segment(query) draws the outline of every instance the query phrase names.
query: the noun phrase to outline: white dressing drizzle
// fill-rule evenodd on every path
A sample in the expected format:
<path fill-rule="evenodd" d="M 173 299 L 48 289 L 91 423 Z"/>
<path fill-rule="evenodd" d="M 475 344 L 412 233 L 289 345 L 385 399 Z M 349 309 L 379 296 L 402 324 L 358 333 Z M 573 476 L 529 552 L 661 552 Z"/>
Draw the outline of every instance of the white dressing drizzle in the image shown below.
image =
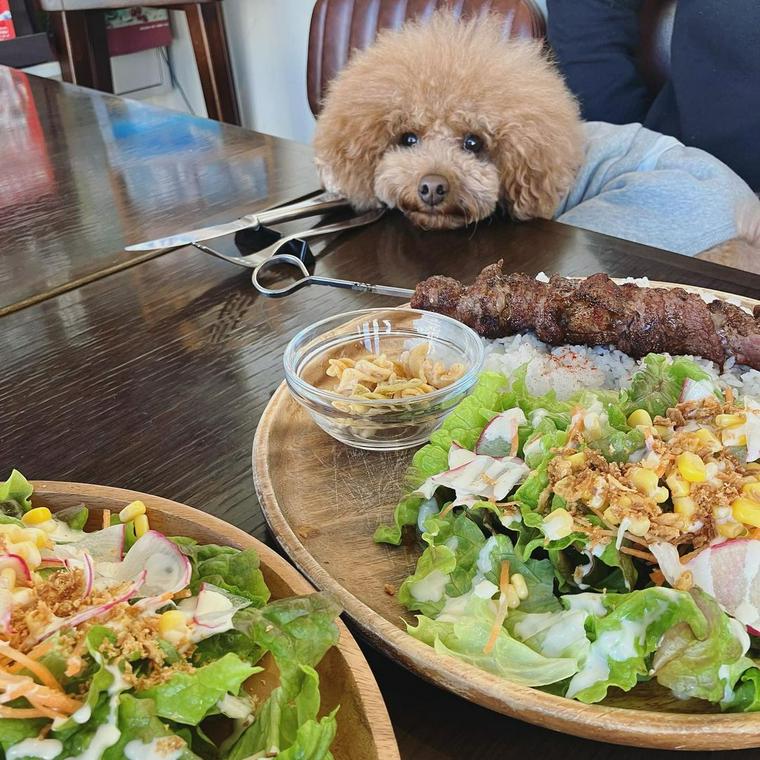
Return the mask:
<path fill-rule="evenodd" d="M 145 743 L 139 740 L 134 740 L 127 743 L 124 748 L 124 757 L 128 760 L 178 760 L 183 751 L 184 747 L 180 747 L 175 749 L 169 749 L 165 744 L 168 738 L 174 737 L 162 737 L 154 739 L 150 743 Z"/>
<path fill-rule="evenodd" d="M 59 740 L 53 739 L 46 739 L 42 740 L 34 738 L 29 738 L 20 742 L 8 749 L 5 756 L 7 760 L 18 760 L 21 758 L 39 758 L 39 760 L 53 760 L 63 751 L 63 745 Z"/>

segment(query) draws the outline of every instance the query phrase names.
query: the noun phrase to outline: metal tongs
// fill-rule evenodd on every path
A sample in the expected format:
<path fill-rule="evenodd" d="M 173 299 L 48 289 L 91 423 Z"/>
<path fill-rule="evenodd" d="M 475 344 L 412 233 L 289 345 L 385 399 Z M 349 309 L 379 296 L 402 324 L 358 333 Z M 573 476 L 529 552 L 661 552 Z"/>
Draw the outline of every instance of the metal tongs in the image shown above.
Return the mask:
<path fill-rule="evenodd" d="M 355 291 L 408 299 L 414 294 L 414 290 L 403 288 L 365 283 L 334 278 L 311 275 L 305 263 L 297 257 L 289 254 L 281 254 L 267 258 L 255 269 L 252 275 L 252 282 L 257 291 L 266 296 L 276 298 L 285 297 L 307 286 L 317 285 L 348 289 Z M 278 288 L 268 288 L 260 282 L 261 274 L 276 267 L 291 267 L 297 269 L 302 275 L 289 285 Z"/>
<path fill-rule="evenodd" d="M 261 250 L 251 254 L 237 256 L 224 254 L 196 241 L 190 242 L 193 246 L 204 252 L 236 265 L 251 269 L 256 269 L 277 255 L 281 250 L 287 246 L 291 247 L 295 244 L 302 243 L 299 253 L 305 260 L 311 260 L 311 255 L 305 241 L 310 238 L 333 234 L 354 228 L 367 225 L 381 218 L 385 212 L 386 208 L 379 208 L 344 221 L 313 228 L 294 233 L 281 238 L 274 243 Z M 300 261 L 296 256 L 291 258 Z"/>
<path fill-rule="evenodd" d="M 281 237 L 280 233 L 266 226 L 308 217 L 319 216 L 335 210 L 350 208 L 349 200 L 324 192 L 311 198 L 284 206 L 241 217 L 233 221 L 188 231 L 175 235 L 129 246 L 127 251 L 148 251 L 174 248 L 187 245 L 191 245 L 206 253 L 241 267 L 255 269 L 269 258 L 287 250 L 295 253 L 310 264 L 314 260 L 305 240 L 311 238 L 329 235 L 369 224 L 379 219 L 386 212 L 384 206 L 342 221 L 312 228 Z M 274 238 L 275 242 L 253 253 L 245 255 L 227 255 L 211 248 L 201 242 L 230 234 L 245 232 L 261 233 L 270 241 Z M 258 240 L 258 245 L 263 244 L 264 240 Z"/>

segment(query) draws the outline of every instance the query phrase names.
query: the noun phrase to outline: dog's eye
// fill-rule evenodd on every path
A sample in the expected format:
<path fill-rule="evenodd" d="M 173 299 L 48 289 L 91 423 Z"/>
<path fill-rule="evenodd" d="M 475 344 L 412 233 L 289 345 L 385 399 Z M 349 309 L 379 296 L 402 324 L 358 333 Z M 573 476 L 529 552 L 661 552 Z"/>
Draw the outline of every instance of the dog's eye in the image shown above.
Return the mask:
<path fill-rule="evenodd" d="M 415 145 L 419 142 L 419 137 L 414 133 L 410 132 L 406 132 L 400 137 L 399 144 L 404 147 L 411 147 Z"/>
<path fill-rule="evenodd" d="M 466 134 L 462 144 L 463 149 L 468 152 L 477 153 L 483 148 L 483 140 L 476 135 L 472 134 Z"/>

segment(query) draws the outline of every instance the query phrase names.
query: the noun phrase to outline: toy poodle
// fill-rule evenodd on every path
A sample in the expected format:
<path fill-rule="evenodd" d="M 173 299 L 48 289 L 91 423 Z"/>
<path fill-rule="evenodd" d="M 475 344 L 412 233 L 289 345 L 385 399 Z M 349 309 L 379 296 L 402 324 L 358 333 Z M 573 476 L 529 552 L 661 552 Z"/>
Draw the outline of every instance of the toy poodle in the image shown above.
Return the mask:
<path fill-rule="evenodd" d="M 690 255 L 708 251 L 711 258 L 747 253 L 760 243 L 760 202 L 743 180 L 711 155 L 634 124 L 621 126 L 581 120 L 577 103 L 539 42 L 503 39 L 500 21 L 488 17 L 462 22 L 443 12 L 425 22 L 410 22 L 400 30 L 383 32 L 372 47 L 357 53 L 330 85 L 314 135 L 316 162 L 326 189 L 347 197 L 358 210 L 383 204 L 401 210 L 413 223 L 428 229 L 454 228 L 483 220 L 501 208 L 515 219 L 552 218 L 584 228 Z"/>

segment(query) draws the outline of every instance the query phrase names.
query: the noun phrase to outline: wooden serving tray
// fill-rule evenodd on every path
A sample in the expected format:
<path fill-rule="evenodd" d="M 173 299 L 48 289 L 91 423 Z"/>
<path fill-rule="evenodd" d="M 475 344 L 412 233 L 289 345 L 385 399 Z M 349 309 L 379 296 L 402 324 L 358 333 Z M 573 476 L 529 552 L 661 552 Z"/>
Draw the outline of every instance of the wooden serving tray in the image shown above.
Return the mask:
<path fill-rule="evenodd" d="M 215 517 L 180 503 L 130 490 L 87 484 L 45 481 L 34 481 L 33 506 L 49 506 L 53 511 L 82 503 L 95 512 L 91 521 L 93 530 L 100 526 L 100 510 L 109 509 L 115 513 L 132 500 L 140 499 L 145 502 L 151 527 L 165 534 L 188 536 L 202 543 L 214 543 L 242 549 L 255 548 L 260 558 L 260 568 L 274 599 L 311 593 L 315 590 L 300 574 L 270 548 L 244 532 Z M 352 636 L 339 620 L 340 639 L 336 647 L 329 650 L 317 668 L 320 676 L 321 714 L 326 714 L 340 704 L 337 716 L 337 734 L 332 749 L 335 760 L 399 760 L 398 748 L 386 708 L 371 670 Z M 266 670 L 261 674 L 270 690 L 277 682 L 276 667 L 266 657 L 262 662 Z"/>
<path fill-rule="evenodd" d="M 374 646 L 422 677 L 484 707 L 545 727 L 600 741 L 636 746 L 667 749 L 718 750 L 760 747 L 760 714 L 722 714 L 702 701 L 681 701 L 655 683 L 640 684 L 629 694 L 615 690 L 602 704 L 588 705 L 509 682 L 453 658 L 441 655 L 405 632 L 404 621 L 415 621 L 392 596 L 413 569 L 421 551 L 417 545 L 396 547 L 375 544 L 371 538 L 377 525 L 391 521 L 393 509 L 403 492 L 403 478 L 414 451 L 372 452 L 349 448 L 331 438 L 314 424 L 305 410 L 292 399 L 284 382 L 270 400 L 259 425 L 253 445 L 253 467 L 257 493 L 270 529 L 300 570 L 318 587 L 336 595 L 349 617 Z M 759 301 L 712 290 L 651 281 L 650 287 L 678 287 L 738 301 L 751 310 Z"/>

